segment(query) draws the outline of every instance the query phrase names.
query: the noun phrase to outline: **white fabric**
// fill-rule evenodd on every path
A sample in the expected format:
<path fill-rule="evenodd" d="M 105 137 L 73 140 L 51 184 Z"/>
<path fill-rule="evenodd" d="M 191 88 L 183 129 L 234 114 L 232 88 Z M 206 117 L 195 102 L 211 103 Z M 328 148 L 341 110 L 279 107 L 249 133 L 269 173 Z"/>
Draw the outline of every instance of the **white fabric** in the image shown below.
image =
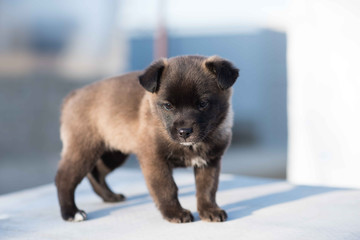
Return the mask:
<path fill-rule="evenodd" d="M 360 37 L 360 1 L 328 0 L 300 0 L 293 1 L 288 30 L 288 59 L 289 81 L 288 99 L 289 127 L 289 153 L 288 178 L 292 183 L 350 187 L 360 187 Z"/>
<path fill-rule="evenodd" d="M 250 240 L 255 239 L 266 240 L 311 239 L 321 240 L 326 239 L 339 239 L 356 240 L 360 239 L 360 190 L 338 189 L 334 188 L 299 186 L 289 184 L 283 181 L 235 176 L 231 175 L 222 175 L 217 198 L 219 205 L 228 212 L 229 218 L 227 222 L 221 223 L 210 223 L 200 221 L 196 209 L 193 174 L 187 171 L 175 171 L 176 179 L 180 191 L 179 195 L 182 206 L 193 211 L 196 222 L 185 224 L 174 224 L 163 220 L 148 194 L 142 175 L 140 171 L 121 169 L 109 177 L 110 184 L 118 192 L 124 193 L 127 197 L 127 201 L 113 204 L 103 203 L 92 191 L 87 181 L 83 181 L 76 193 L 76 199 L 79 207 L 87 211 L 88 220 L 79 223 L 69 222 L 64 222 L 60 217 L 55 188 L 52 184 L 12 194 L 0 196 L 0 240 L 32 239 L 36 240 L 43 239 L 61 240 L 66 239 L 105 239 L 140 240 L 153 239 L 175 240 L 194 239 L 219 239 L 234 240 L 243 239 Z"/>

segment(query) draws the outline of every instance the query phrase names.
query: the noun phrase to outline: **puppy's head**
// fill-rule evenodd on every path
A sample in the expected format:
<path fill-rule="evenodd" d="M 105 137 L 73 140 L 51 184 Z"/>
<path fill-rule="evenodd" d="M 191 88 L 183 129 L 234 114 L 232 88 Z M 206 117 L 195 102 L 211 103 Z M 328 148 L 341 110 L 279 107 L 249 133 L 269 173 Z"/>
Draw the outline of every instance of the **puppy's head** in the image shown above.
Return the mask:
<path fill-rule="evenodd" d="M 214 56 L 209 58 L 198 56 L 183 56 L 172 58 L 159 60 L 150 65 L 139 78 L 140 84 L 148 91 L 154 94 L 152 100 L 158 115 L 171 139 L 183 145 L 192 145 L 203 141 L 211 135 L 226 118 L 229 107 L 230 89 L 238 77 L 238 70 L 228 61 L 219 57 Z"/>

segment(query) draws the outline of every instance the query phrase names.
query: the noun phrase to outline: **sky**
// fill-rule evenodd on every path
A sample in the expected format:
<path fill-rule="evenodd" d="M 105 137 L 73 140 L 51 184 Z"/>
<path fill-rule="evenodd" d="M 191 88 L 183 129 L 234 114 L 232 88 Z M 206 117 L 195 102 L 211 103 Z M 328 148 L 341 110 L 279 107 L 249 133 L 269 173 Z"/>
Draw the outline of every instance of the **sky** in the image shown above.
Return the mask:
<path fill-rule="evenodd" d="M 168 29 L 174 33 L 185 34 L 201 34 L 214 31 L 219 32 L 230 31 L 228 32 L 241 31 L 252 31 L 258 28 L 267 28 L 285 32 L 286 24 L 286 13 L 291 1 L 289 0 L 254 0 L 250 1 L 246 0 L 184 0 L 180 1 L 176 0 L 122 0 L 120 3 L 120 9 L 119 20 L 121 28 L 131 32 L 142 31 L 150 31 L 154 29 L 161 17 L 161 12 L 163 12 L 163 18 L 166 22 Z"/>

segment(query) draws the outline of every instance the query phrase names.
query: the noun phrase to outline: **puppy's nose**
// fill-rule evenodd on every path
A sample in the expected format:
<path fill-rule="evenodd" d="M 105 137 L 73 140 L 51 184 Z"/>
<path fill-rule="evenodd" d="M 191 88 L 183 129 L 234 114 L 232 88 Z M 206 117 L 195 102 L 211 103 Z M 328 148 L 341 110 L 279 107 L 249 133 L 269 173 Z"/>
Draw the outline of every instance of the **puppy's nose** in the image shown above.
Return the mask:
<path fill-rule="evenodd" d="M 190 136 L 193 131 L 193 129 L 191 128 L 180 128 L 178 131 L 179 136 L 184 139 L 188 138 Z"/>

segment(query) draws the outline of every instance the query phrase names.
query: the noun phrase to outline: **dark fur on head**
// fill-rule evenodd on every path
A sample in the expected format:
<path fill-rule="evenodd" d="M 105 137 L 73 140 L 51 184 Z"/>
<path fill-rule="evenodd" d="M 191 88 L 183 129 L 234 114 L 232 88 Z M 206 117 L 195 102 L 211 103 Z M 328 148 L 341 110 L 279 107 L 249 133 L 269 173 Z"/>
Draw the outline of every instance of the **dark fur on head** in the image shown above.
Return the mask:
<path fill-rule="evenodd" d="M 150 65 L 139 78 L 141 85 L 147 90 L 158 95 L 156 107 L 171 138 L 175 141 L 192 144 L 203 141 L 225 118 L 229 106 L 228 95 L 222 91 L 231 87 L 238 76 L 238 70 L 228 61 L 218 57 L 205 58 L 200 56 L 184 56 L 167 60 L 163 59 L 157 61 Z M 178 131 L 181 128 L 192 128 L 193 132 L 188 139 L 179 138 Z M 187 89 L 187 92 L 179 91 L 179 88 Z M 161 87 L 163 83 L 164 87 Z"/>

